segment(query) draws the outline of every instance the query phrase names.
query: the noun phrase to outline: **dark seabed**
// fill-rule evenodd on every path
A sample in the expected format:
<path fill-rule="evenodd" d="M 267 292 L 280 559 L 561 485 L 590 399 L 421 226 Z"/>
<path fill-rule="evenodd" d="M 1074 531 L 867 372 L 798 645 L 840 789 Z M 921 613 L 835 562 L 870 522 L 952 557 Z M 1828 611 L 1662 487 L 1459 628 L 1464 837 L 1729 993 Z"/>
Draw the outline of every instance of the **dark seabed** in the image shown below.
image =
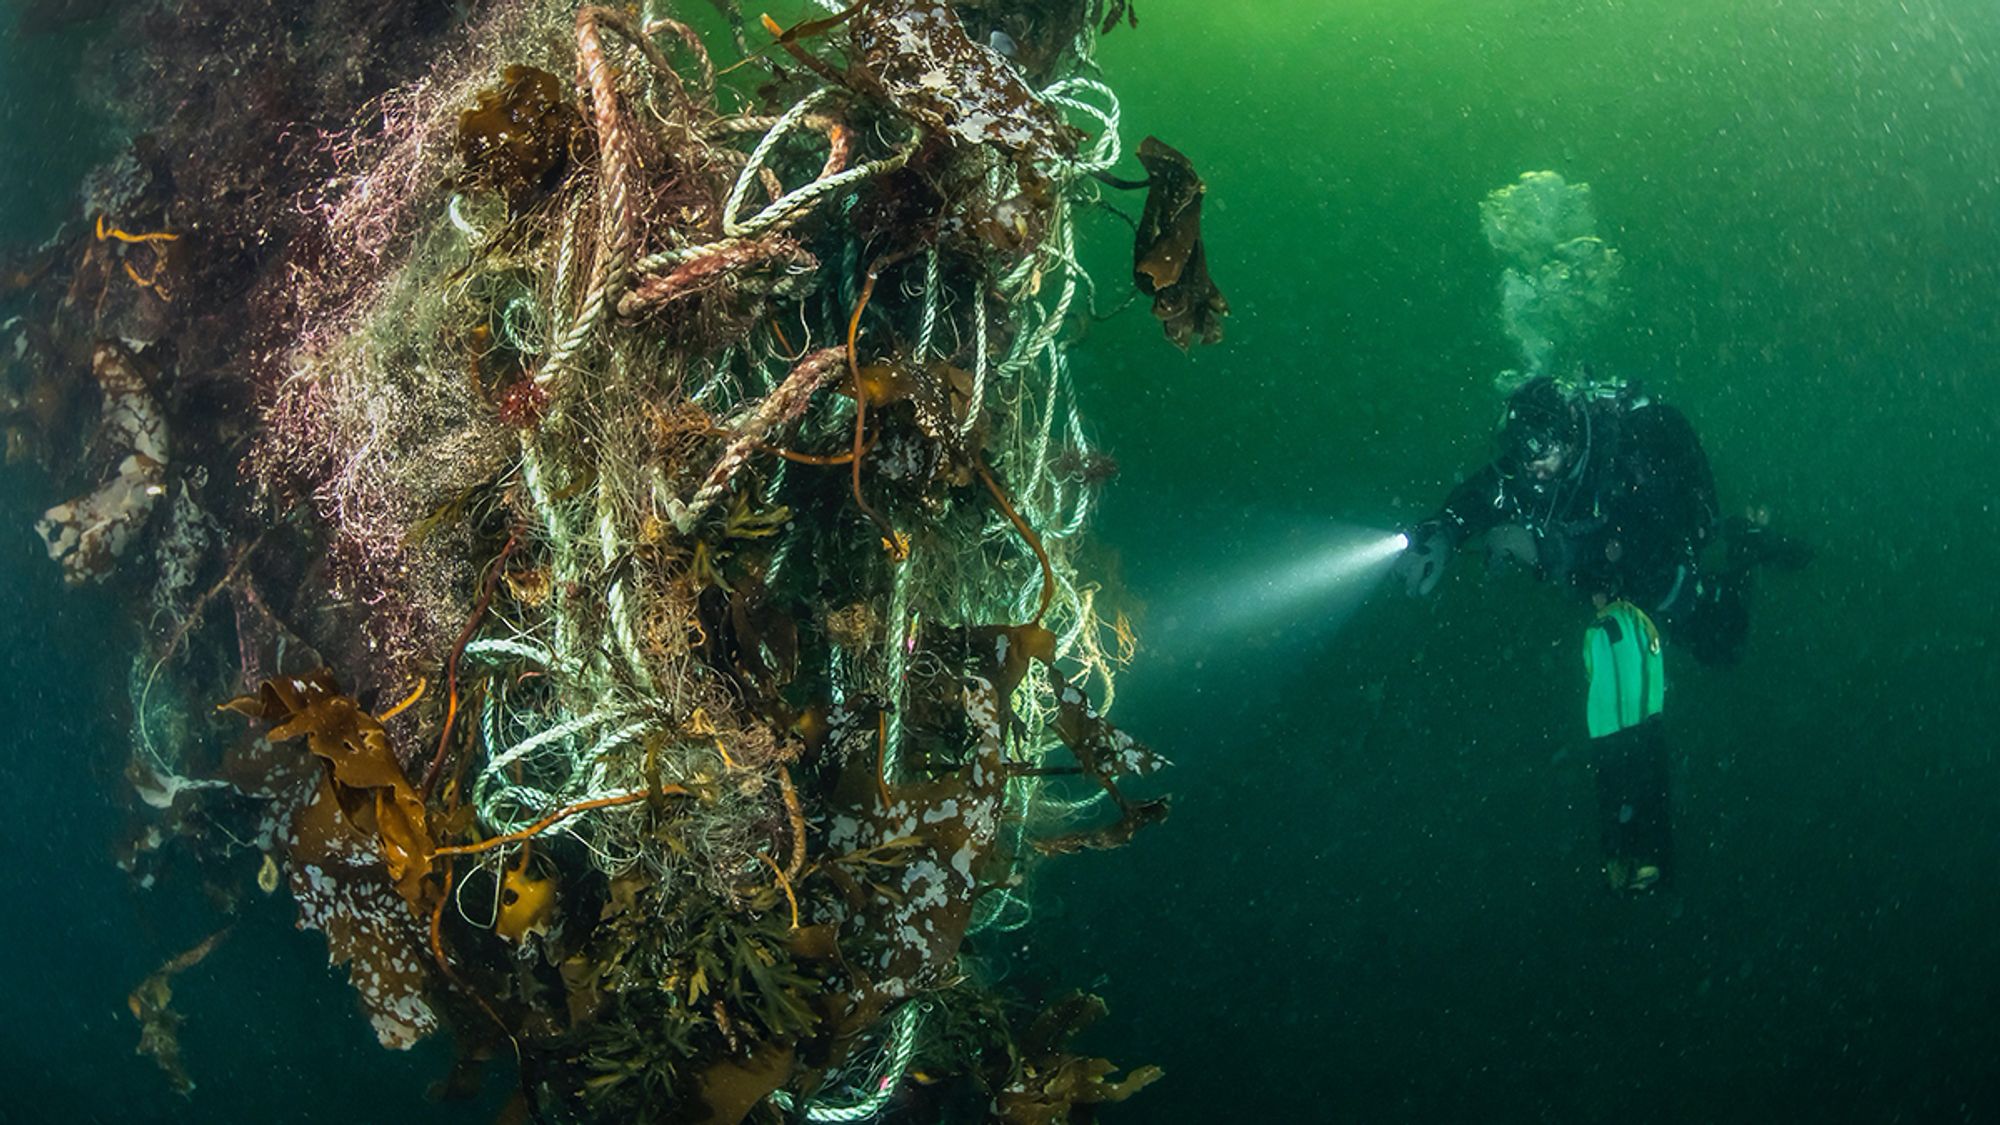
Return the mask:
<path fill-rule="evenodd" d="M 1156 132 L 1193 157 L 1206 180 L 1209 264 L 1233 305 L 1227 343 L 1184 358 L 1139 306 L 1092 328 L 1074 354 L 1083 411 L 1122 468 L 1096 526 L 1104 559 L 1133 608 L 1142 650 L 1121 681 L 1116 716 L 1175 762 L 1173 818 L 1126 849 L 1049 865 L 1022 973 L 1089 985 L 1112 1009 L 1084 1045 L 1124 1064 L 1159 1063 L 1167 1077 L 1102 1118 L 1112 1122 L 2000 1122 L 2000 738 L 2000 512 L 2000 9 L 1974 0 L 1818 3 L 1139 3 L 1140 27 L 1106 37 L 1099 61 L 1122 98 L 1127 141 Z M 1743 660 L 1719 670 L 1668 654 L 1678 882 L 1648 899 L 1617 899 L 1602 886 L 1577 644 L 1589 611 L 1562 592 L 1462 560 L 1435 597 L 1414 602 L 1389 587 L 1301 601 L 1241 630 L 1202 627 L 1247 584 L 1335 526 L 1387 529 L 1415 522 L 1490 451 L 1495 372 L 1516 362 L 1496 322 L 1498 263 L 1479 231 L 1478 201 L 1524 171 L 1546 168 L 1592 186 L 1604 237 L 1625 255 L 1624 296 L 1594 359 L 1681 407 L 1701 431 L 1728 512 L 1756 504 L 1818 551 L 1806 571 L 1762 576 Z M 402 1055 L 377 1049 L 319 935 L 295 932 L 283 897 L 254 899 L 216 955 L 174 981 L 195 1097 L 176 1098 L 141 1056 L 124 997 L 164 957 L 208 932 L 200 904 L 134 890 L 112 863 L 127 726 L 125 622 L 91 592 L 66 593 L 29 527 L 52 497 L 46 478 L 10 470 L 2 485 L 0 821 L 8 978 L 0 1000 L 0 1121 L 489 1121 L 506 1082 L 490 1078 L 488 1106 L 436 1105 L 423 1095 L 451 1058 L 441 1041 Z M 61 75 L 81 40 L 0 46 L 0 239 L 37 240 L 96 151 Z M 1122 224 L 1098 215 L 1081 232 L 1108 309 L 1128 268 Z"/>

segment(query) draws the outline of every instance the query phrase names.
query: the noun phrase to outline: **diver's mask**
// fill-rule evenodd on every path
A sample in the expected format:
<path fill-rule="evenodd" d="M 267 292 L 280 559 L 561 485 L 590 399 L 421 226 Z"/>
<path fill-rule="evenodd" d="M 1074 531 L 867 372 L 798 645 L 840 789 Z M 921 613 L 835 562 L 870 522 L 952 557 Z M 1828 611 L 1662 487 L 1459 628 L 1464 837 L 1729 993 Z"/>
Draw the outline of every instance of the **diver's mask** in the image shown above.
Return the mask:
<path fill-rule="evenodd" d="M 1577 468 L 1581 438 L 1580 407 L 1564 396 L 1553 380 L 1545 377 L 1528 382 L 1509 399 L 1498 438 L 1499 449 L 1495 461 L 1503 476 L 1539 493 Z"/>
<path fill-rule="evenodd" d="M 1545 484 L 1559 478 L 1570 466 L 1570 459 L 1573 454 L 1572 447 L 1564 441 L 1545 441 L 1530 438 L 1517 456 L 1520 467 L 1520 475 L 1530 481 Z"/>

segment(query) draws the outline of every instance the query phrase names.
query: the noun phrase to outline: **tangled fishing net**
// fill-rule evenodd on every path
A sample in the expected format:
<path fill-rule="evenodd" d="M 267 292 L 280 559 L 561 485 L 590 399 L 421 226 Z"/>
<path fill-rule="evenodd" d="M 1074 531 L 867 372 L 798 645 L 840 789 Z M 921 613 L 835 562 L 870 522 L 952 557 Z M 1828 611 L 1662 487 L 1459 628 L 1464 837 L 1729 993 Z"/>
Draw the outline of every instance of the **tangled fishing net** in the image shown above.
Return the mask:
<path fill-rule="evenodd" d="M 185 560 L 153 590 L 157 625 L 134 668 L 135 785 L 175 828 L 192 836 L 195 806 L 265 853 L 264 890 L 283 884 L 350 974 L 381 1043 L 404 1047 L 441 1028 L 517 1056 L 527 1112 L 602 1120 L 864 1120 L 884 1112 L 914 1066 L 973 1092 L 968 1120 L 1079 1121 L 1158 1076 L 1069 1053 L 1067 1039 L 1102 1007 L 1079 996 L 1013 1026 L 968 944 L 1025 925 L 1035 858 L 1124 844 L 1168 809 L 1123 788 L 1164 762 L 1104 718 L 1133 639 L 1079 568 L 1083 536 L 1110 465 L 1079 417 L 1066 345 L 1096 290 L 1077 257 L 1078 218 L 1111 188 L 1151 188 L 1137 228 L 1134 280 L 1175 344 L 1217 340 L 1228 307 L 1208 276 L 1198 223 L 1203 186 L 1183 156 L 1150 137 L 1136 154 L 1149 180 L 1120 181 L 1119 102 L 1089 60 L 1126 5 L 1046 0 L 871 0 L 783 28 L 735 68 L 714 64 L 718 38 L 667 13 L 530 1 L 489 6 L 350 128 L 325 135 L 329 174 L 299 197 L 303 248 L 284 285 L 292 331 L 259 378 L 259 423 L 239 445 L 261 523 L 212 515 L 165 465 L 165 429 L 149 429 L 98 496 L 51 511 L 45 534 L 75 581 L 109 568 L 156 505 L 174 513 L 153 557 Z M 202 748 L 203 696 L 226 683 L 242 722 L 221 754 Z M 106 355 L 106 411 L 152 408 L 129 356 Z M 64 530 L 63 514 L 117 501 L 132 511 L 94 544 Z M 163 972 L 139 1013 L 164 1063 L 172 1046 Z"/>

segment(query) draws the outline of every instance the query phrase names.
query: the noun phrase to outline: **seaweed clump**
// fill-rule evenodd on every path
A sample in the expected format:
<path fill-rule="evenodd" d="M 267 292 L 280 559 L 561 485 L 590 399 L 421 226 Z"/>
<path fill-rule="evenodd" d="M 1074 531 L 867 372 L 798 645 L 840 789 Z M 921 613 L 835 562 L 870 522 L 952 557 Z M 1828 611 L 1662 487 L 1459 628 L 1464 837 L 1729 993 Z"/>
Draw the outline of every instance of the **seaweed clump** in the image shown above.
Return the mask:
<path fill-rule="evenodd" d="M 226 927 L 167 961 L 129 994 L 127 1004 L 131 1015 L 142 1024 L 140 1042 L 137 1052 L 152 1057 L 177 1093 L 188 1096 L 196 1086 L 181 1061 L 178 1031 L 185 1019 L 171 1007 L 173 978 L 203 961 L 229 933 Z"/>
<path fill-rule="evenodd" d="M 371 840 L 397 893 L 416 910 L 428 906 L 425 885 L 434 849 L 423 800 L 405 776 L 381 723 L 342 693 L 329 672 L 322 669 L 303 676 L 267 679 L 256 694 L 231 700 L 223 708 L 274 724 L 265 737 L 276 743 L 304 737 L 310 753 L 325 764 L 325 773 L 314 801 L 343 822 L 349 830 Z"/>
<path fill-rule="evenodd" d="M 496 84 L 479 92 L 477 105 L 460 112 L 457 127 L 457 145 L 466 187 L 497 192 L 517 211 L 542 197 L 559 182 L 586 141 L 583 124 L 560 79 L 547 71 L 524 65 L 509 65 Z"/>
<path fill-rule="evenodd" d="M 1143 141 L 1138 156 L 1150 174 L 1144 210 L 1137 228 L 1134 279 L 1141 292 L 1154 297 L 1153 310 L 1171 340 L 1183 349 L 1195 341 L 1211 345 L 1219 341 L 1228 306 L 1208 272 L 1200 225 L 1201 204 L 1207 189 L 1184 154 L 1150 136 Z"/>
<path fill-rule="evenodd" d="M 286 343 L 257 368 L 255 430 L 222 438 L 192 428 L 187 462 L 141 464 L 160 560 L 177 560 L 150 596 L 162 627 L 135 659 L 134 790 L 158 817 L 127 862 L 147 880 L 176 838 L 220 871 L 237 841 L 261 852 L 256 886 L 288 889 L 302 926 L 323 932 L 381 1043 L 397 1049 L 449 1028 L 470 1056 L 512 1055 L 529 1117 L 728 1122 L 891 1115 L 916 1061 L 970 1121 L 1078 1122 L 1157 1077 L 1069 1054 L 1067 1034 L 1102 1008 L 1076 1000 L 1027 1025 L 985 965 L 1026 922 L 1036 867 L 1053 855 L 1123 845 L 1168 814 L 1149 778 L 1167 763 L 1106 719 L 1130 630 L 1103 617 L 1081 546 L 1110 463 L 1081 422 L 1068 352 L 1094 291 L 1078 256 L 1079 219 L 1125 157 L 1115 91 L 1094 76 L 1093 43 L 1129 6 L 876 0 L 785 30 L 733 69 L 715 67 L 699 29 L 662 14 L 513 0 L 489 6 L 425 72 L 378 92 L 375 117 L 330 142 L 331 174 L 296 202 L 315 228 L 297 241 Z M 1152 181 L 1139 274 L 1176 343 L 1215 339 L 1225 306 L 1207 279 L 1193 170 L 1151 140 L 1139 153 Z M 163 984 L 141 1008 L 161 1060 L 173 1064 Z M 148 388 L 121 359 L 100 378 L 125 410 Z M 221 504 L 210 481 L 248 481 L 255 503 Z M 223 699 L 252 725 L 219 726 L 205 705 Z M 152 308 L 166 295 L 142 284 L 115 291 Z M 196 275 L 173 301 L 203 299 Z"/>
<path fill-rule="evenodd" d="M 1058 1000 L 1034 1019 L 1020 1039 L 1021 1065 L 994 1098 L 995 1119 L 1008 1125 L 1054 1125 L 1095 1120 L 1093 1106 L 1124 1101 L 1162 1076 L 1160 1068 L 1150 1066 L 1135 1068 L 1122 1078 L 1111 1080 L 1118 1068 L 1107 1060 L 1072 1054 L 1068 1043 L 1078 1032 L 1104 1015 L 1107 1009 L 1100 998 L 1075 992 Z"/>

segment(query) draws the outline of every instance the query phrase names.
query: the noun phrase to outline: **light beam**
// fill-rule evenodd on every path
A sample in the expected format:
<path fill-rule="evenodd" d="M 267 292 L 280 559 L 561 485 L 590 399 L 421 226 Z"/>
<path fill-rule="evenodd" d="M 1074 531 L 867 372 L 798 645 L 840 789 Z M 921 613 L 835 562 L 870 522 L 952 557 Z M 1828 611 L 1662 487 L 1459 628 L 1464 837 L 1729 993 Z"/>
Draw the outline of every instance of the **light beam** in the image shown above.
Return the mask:
<path fill-rule="evenodd" d="M 1218 580 L 1213 577 L 1163 617 L 1164 632 L 1181 645 L 1203 648 L 1227 636 L 1247 636 L 1274 630 L 1322 635 L 1339 627 L 1359 606 L 1409 544 L 1406 536 L 1398 532 L 1348 525 L 1331 525 L 1273 546 L 1268 556 Z"/>

